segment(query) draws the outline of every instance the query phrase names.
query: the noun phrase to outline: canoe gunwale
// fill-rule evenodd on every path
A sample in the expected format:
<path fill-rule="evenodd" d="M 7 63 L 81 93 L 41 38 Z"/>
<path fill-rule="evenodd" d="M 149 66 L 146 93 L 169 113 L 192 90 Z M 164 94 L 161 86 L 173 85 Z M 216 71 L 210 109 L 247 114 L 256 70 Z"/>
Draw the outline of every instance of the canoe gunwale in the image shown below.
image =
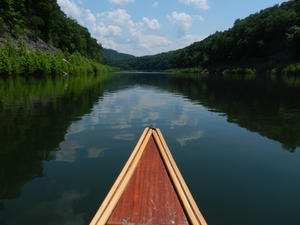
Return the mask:
<path fill-rule="evenodd" d="M 191 224 L 196 225 L 207 225 L 207 224 L 197 205 L 182 176 L 180 170 L 179 170 L 171 153 L 159 128 L 155 128 L 157 132 L 153 132 L 154 139 L 159 146 L 159 150 L 163 158 L 165 164 L 168 169 L 167 170 L 170 176 L 172 182 L 175 188 L 179 198 L 183 205 L 186 214 Z"/>
<path fill-rule="evenodd" d="M 97 212 L 90 223 L 90 225 L 105 225 L 117 203 L 125 189 L 135 169 L 144 150 L 146 145 L 150 138 L 152 134 L 152 129 L 146 128 L 140 138 L 132 153 L 129 158 L 118 177 L 110 190 L 104 200 Z"/>
<path fill-rule="evenodd" d="M 156 144 L 168 174 L 179 199 L 182 205 L 182 207 L 188 219 L 190 224 L 195 225 L 207 225 L 207 224 L 191 194 L 182 176 L 164 139 L 160 129 L 151 127 L 152 128 L 145 128 L 140 138 L 133 151 L 118 177 L 110 190 L 104 200 L 97 212 L 90 223 L 90 225 L 101 225 L 110 224 L 112 223 L 107 223 L 109 218 L 121 197 L 135 170 L 140 159 L 151 136 L 152 136 Z M 128 223 L 128 225 L 136 225 L 140 224 L 147 225 L 142 223 Z M 113 224 L 119 224 L 114 222 Z"/>

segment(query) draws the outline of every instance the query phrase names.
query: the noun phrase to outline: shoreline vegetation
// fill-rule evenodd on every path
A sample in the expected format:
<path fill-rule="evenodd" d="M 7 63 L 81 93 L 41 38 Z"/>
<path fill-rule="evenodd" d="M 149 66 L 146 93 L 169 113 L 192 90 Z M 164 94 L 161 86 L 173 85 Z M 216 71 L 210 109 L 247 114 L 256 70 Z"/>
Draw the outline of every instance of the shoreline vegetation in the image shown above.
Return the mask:
<path fill-rule="evenodd" d="M 78 52 L 71 53 L 65 52 L 59 49 L 54 52 L 50 52 L 38 50 L 32 50 L 28 48 L 26 42 L 22 40 L 20 40 L 15 43 L 11 40 L 7 39 L 5 44 L 0 45 L 0 76 L 23 75 L 63 75 L 86 74 L 93 74 L 111 72 L 115 70 L 115 68 L 105 65 L 99 63 L 94 60 L 84 57 Z"/>
<path fill-rule="evenodd" d="M 105 65 L 103 57 L 100 52 L 103 47 L 92 37 L 87 28 L 83 27 L 75 20 L 67 16 L 60 8 L 56 0 L 51 1 L 45 0 L 36 1 L 14 0 L 5 0 L 0 2 L 0 76 L 23 75 L 35 75 L 39 76 L 52 75 L 92 74 L 109 72 L 117 70 L 117 68 Z"/>
<path fill-rule="evenodd" d="M 36 3 L 31 1 L 19 0 L 4 0 L 0 5 L 0 76 L 13 75 L 49 75 L 90 74 L 111 72 L 123 69 L 133 71 L 165 71 L 175 73 L 194 73 L 215 78 L 253 79 L 257 76 L 269 77 L 273 80 L 282 80 L 299 85 L 300 80 L 300 0 L 291 0 L 260 11 L 245 18 L 236 20 L 232 28 L 221 32 L 216 32 L 203 40 L 181 49 L 149 56 L 136 57 L 128 54 L 123 54 L 113 50 L 104 49 L 90 34 L 86 28 L 79 25 L 77 21 L 67 16 L 60 8 L 56 1 L 42 0 Z"/>
<path fill-rule="evenodd" d="M 283 67 L 279 67 L 268 70 L 264 72 L 260 72 L 253 68 L 242 68 L 220 69 L 210 70 L 203 68 L 199 67 L 185 68 L 180 68 L 168 69 L 163 72 L 171 73 L 175 76 L 180 76 L 184 73 L 185 77 L 190 77 L 196 79 L 217 80 L 215 79 L 222 80 L 247 80 L 264 79 L 273 82 L 280 82 L 289 86 L 290 87 L 300 87 L 300 63 L 296 63 Z"/>
<path fill-rule="evenodd" d="M 270 74 L 274 77 L 280 77 L 299 76 L 300 72 L 300 0 L 291 0 L 262 10 L 256 13 L 250 15 L 243 19 L 237 19 L 234 23 L 232 27 L 224 31 L 216 32 L 203 40 L 194 43 L 184 48 L 173 51 L 165 52 L 158 54 L 139 57 L 133 57 L 119 53 L 119 60 L 117 60 L 118 54 L 114 53 L 114 60 L 112 60 L 111 53 L 103 51 L 103 55 L 111 65 L 122 67 L 126 69 L 145 71 L 165 71 L 174 72 L 214 74 L 219 73 L 219 76 L 241 73 L 241 76 L 249 76 L 255 73 L 259 75 Z"/>

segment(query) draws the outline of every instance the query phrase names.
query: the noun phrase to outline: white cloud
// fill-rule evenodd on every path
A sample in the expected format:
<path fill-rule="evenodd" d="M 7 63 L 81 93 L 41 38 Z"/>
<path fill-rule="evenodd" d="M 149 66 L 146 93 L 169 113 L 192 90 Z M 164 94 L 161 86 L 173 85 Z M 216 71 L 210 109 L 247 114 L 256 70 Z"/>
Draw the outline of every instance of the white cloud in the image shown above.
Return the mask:
<path fill-rule="evenodd" d="M 114 49 L 118 49 L 118 44 L 114 41 L 113 40 L 104 38 L 104 37 L 100 39 L 100 37 L 98 37 L 98 39 L 101 43 L 103 47 L 104 46 L 106 48 Z"/>
<path fill-rule="evenodd" d="M 101 13 L 97 15 L 97 19 L 99 19 L 101 25 L 98 25 L 97 28 L 96 38 L 101 42 L 104 47 L 108 47 L 116 49 L 122 52 L 129 52 L 136 55 L 154 54 L 160 51 L 162 47 L 170 46 L 172 42 L 166 38 L 158 35 L 146 34 L 147 31 L 152 30 L 158 30 L 161 26 L 159 22 L 156 18 L 151 18 L 143 17 L 141 21 L 134 21 L 131 16 L 126 10 L 122 9 L 117 9 L 110 11 Z"/>
<path fill-rule="evenodd" d="M 171 15 L 167 15 L 167 19 L 173 24 L 177 26 L 179 36 L 181 37 L 185 36 L 187 31 L 191 28 L 192 24 L 196 21 L 201 22 L 204 20 L 203 17 L 202 17 L 198 15 L 190 15 L 186 13 L 182 12 L 178 13 L 180 12 L 173 11 Z"/>
<path fill-rule="evenodd" d="M 196 16 L 183 13 L 173 12 L 168 18 L 177 29 L 179 36 L 174 38 L 162 35 L 158 33 L 154 34 L 150 32 L 159 30 L 161 27 L 161 23 L 155 18 L 144 17 L 139 20 L 134 20 L 130 14 L 124 9 L 117 9 L 94 13 L 91 9 L 87 9 L 80 7 L 77 0 L 58 0 L 58 2 L 67 15 L 74 18 L 82 25 L 88 28 L 94 38 L 106 48 L 115 49 L 119 51 L 139 56 L 155 54 L 159 52 L 168 51 L 183 47 L 192 43 L 192 40 L 200 40 L 194 35 L 188 34 L 188 31 L 195 22 L 204 20 L 201 16 Z"/>
<path fill-rule="evenodd" d="M 149 49 L 153 48 L 154 47 L 170 45 L 173 43 L 171 41 L 164 37 L 156 35 L 143 35 L 140 40 L 139 46 Z M 149 103 L 152 104 L 154 103 Z"/>
<path fill-rule="evenodd" d="M 108 0 L 110 3 L 115 4 L 122 4 L 131 3 L 135 1 L 136 0 Z"/>
<path fill-rule="evenodd" d="M 186 45 L 199 41 L 200 41 L 206 38 L 206 36 L 200 35 L 186 34 L 186 35 L 182 37 L 182 42 L 186 43 L 184 44 Z"/>
<path fill-rule="evenodd" d="M 126 10 L 122 9 L 116 9 L 118 10 L 111 11 L 107 13 L 102 14 L 104 15 L 107 14 L 107 19 L 108 19 L 112 22 L 118 24 L 123 24 L 129 22 L 131 17 L 127 12 Z"/>
<path fill-rule="evenodd" d="M 200 9 L 205 9 L 205 10 L 209 8 L 209 6 L 207 0 L 180 0 L 178 1 L 184 4 L 189 5 L 196 7 Z"/>
<path fill-rule="evenodd" d="M 84 11 L 86 12 L 86 17 L 87 21 L 93 24 L 96 23 L 96 18 L 93 13 L 89 10 Z"/>
<path fill-rule="evenodd" d="M 104 36 L 112 36 L 110 35 L 116 36 L 120 35 L 122 33 L 122 29 L 118 26 L 114 25 L 109 25 L 107 26 L 98 26 L 96 31 L 97 33 L 98 31 L 99 35 Z"/>
<path fill-rule="evenodd" d="M 180 28 L 180 32 L 184 32 L 188 30 L 192 25 L 193 18 L 189 14 L 182 12 L 183 13 L 178 13 L 175 11 L 173 11 L 171 15 L 167 15 L 168 20 L 172 23 L 176 25 Z"/>
<path fill-rule="evenodd" d="M 155 30 L 160 28 L 160 25 L 157 19 L 150 19 L 146 17 L 143 17 L 143 21 L 150 29 Z"/>
<path fill-rule="evenodd" d="M 58 4 L 63 7 L 64 10 L 66 14 L 72 17 L 76 18 L 80 17 L 83 11 L 84 10 L 79 7 L 74 3 L 68 0 L 58 0 Z"/>

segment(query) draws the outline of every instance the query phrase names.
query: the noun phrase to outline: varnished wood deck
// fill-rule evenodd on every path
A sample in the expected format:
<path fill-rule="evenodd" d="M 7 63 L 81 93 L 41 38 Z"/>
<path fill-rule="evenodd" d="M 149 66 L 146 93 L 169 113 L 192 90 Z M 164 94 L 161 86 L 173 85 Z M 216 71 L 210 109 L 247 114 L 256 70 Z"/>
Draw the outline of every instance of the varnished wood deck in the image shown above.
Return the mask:
<path fill-rule="evenodd" d="M 130 222 L 137 223 L 160 224 L 171 224 L 186 225 L 188 222 L 183 209 L 169 177 L 153 137 L 150 137 L 149 141 L 131 179 L 121 197 L 117 205 L 108 221 L 109 224 L 113 222 Z"/>
<path fill-rule="evenodd" d="M 146 128 L 133 152 L 118 178 L 91 222 L 90 225 L 101 225 L 108 224 L 112 225 L 125 224 L 157 224 L 174 225 L 172 224 L 185 225 L 189 224 L 198 225 L 207 225 L 196 204 L 183 179 L 167 146 L 159 129 L 154 129 Z"/>

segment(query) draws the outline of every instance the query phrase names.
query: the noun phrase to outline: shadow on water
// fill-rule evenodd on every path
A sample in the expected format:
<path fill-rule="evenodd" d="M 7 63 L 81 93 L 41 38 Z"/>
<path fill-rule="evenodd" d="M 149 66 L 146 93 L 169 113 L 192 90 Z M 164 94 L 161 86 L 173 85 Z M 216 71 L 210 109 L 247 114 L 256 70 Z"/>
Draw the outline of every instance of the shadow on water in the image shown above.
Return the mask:
<path fill-rule="evenodd" d="M 20 195 L 22 186 L 26 183 L 35 178 L 43 176 L 43 161 L 53 160 L 56 154 L 51 154 L 56 151 L 59 145 L 64 139 L 64 137 L 71 123 L 80 119 L 82 115 L 90 112 L 92 107 L 103 93 L 103 82 L 109 78 L 109 74 L 100 76 L 78 76 L 35 78 L 30 78 L 18 77 L 5 79 L 0 79 L 0 176 L 0 200 L 16 198 Z M 0 202 L 0 210 L 4 209 L 4 205 Z"/>

